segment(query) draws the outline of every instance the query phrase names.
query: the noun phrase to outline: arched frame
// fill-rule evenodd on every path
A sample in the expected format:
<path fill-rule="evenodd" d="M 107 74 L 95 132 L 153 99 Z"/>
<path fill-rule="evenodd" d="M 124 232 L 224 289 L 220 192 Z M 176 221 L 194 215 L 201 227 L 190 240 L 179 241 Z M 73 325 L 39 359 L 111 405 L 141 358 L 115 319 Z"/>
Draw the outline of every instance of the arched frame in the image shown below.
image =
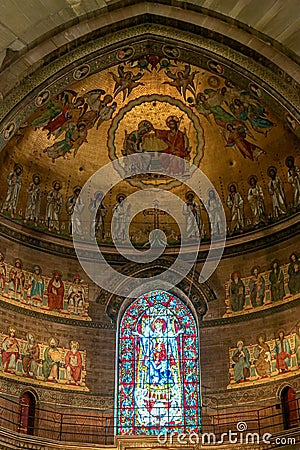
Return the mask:
<path fill-rule="evenodd" d="M 200 380 L 199 340 L 197 319 L 192 306 L 185 296 L 171 293 L 160 289 L 156 289 L 138 296 L 134 301 L 125 304 L 119 314 L 117 338 L 116 405 L 115 434 L 120 435 L 136 434 L 155 435 L 162 433 L 201 432 L 201 403 Z"/>

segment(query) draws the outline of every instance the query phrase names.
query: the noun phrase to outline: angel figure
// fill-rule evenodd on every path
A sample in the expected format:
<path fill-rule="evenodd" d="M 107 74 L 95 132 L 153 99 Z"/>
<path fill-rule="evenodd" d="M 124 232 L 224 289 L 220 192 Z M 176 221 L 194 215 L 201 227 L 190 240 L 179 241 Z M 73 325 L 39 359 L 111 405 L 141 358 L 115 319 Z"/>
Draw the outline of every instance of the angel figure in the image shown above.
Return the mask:
<path fill-rule="evenodd" d="M 211 89 L 206 89 L 202 92 L 199 92 L 195 98 L 195 103 L 190 106 L 195 106 L 199 114 L 204 115 L 210 124 L 212 124 L 211 120 L 210 115 L 212 115 L 216 124 L 221 127 L 225 128 L 227 124 L 235 124 L 239 123 L 239 120 L 231 114 L 222 106 L 225 102 L 225 99 L 223 95 L 219 90 Z"/>
<path fill-rule="evenodd" d="M 102 122 L 111 118 L 116 106 L 116 103 L 111 104 L 113 100 L 112 95 L 106 93 L 106 91 L 102 89 L 96 89 L 87 92 L 83 96 L 85 100 L 89 107 L 89 110 L 84 113 L 80 120 L 80 122 L 85 124 L 87 129 L 92 129 L 97 122 L 97 129 Z"/>
<path fill-rule="evenodd" d="M 79 97 L 68 95 L 70 96 L 66 96 L 66 101 L 62 109 L 61 113 L 53 119 L 46 125 L 42 129 L 48 131 L 47 137 L 50 138 L 52 134 L 56 138 L 61 135 L 66 128 L 66 124 L 71 120 L 77 124 L 79 118 L 83 113 L 87 107 L 83 98 L 84 97 Z"/>
<path fill-rule="evenodd" d="M 168 77 L 174 81 L 166 81 L 162 84 L 167 84 L 176 88 L 180 95 L 184 95 L 183 96 L 186 101 L 186 94 L 188 90 L 195 96 L 195 89 L 194 78 L 198 71 L 191 72 L 191 66 L 185 64 L 184 71 L 179 71 L 172 73 L 168 68 L 165 72 Z"/>
<path fill-rule="evenodd" d="M 224 138 L 226 142 L 225 148 L 230 147 L 234 147 L 238 149 L 243 157 L 252 160 L 250 161 L 258 160 L 259 156 L 266 153 L 262 148 L 251 142 L 246 139 L 247 135 L 247 130 L 243 125 L 235 126 L 231 125 L 233 124 L 227 124 L 226 129 L 228 134 L 223 133 Z"/>
<path fill-rule="evenodd" d="M 114 91 L 114 97 L 116 97 L 119 93 L 123 92 L 123 103 L 128 96 L 129 96 L 133 89 L 141 85 L 144 85 L 144 83 L 138 82 L 145 74 L 139 71 L 135 76 L 132 71 L 124 71 L 124 66 L 119 64 L 118 69 L 118 75 L 112 72 L 109 72 L 112 76 L 115 82 Z"/>

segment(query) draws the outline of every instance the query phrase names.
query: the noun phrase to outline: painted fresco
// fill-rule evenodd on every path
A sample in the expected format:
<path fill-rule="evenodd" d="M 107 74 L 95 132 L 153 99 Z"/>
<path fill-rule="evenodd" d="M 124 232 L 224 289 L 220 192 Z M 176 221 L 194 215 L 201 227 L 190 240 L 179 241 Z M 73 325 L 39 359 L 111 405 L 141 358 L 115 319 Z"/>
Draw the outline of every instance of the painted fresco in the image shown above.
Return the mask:
<path fill-rule="evenodd" d="M 88 391 L 86 384 L 86 351 L 80 350 L 79 342 L 75 340 L 70 341 L 69 348 L 64 348 L 59 345 L 57 338 L 51 337 L 48 343 L 41 343 L 37 340 L 32 332 L 28 332 L 25 339 L 19 339 L 15 329 L 11 327 L 8 334 L 0 334 L 1 346 L 1 354 L 0 377 L 15 379 L 22 381 L 29 381 L 33 385 L 40 385 L 49 386 L 57 388 L 74 389 L 82 391 Z"/>
<path fill-rule="evenodd" d="M 145 187 L 160 187 L 171 190 L 184 201 L 187 193 L 184 184 L 165 175 L 150 172 L 169 169 L 170 153 L 179 156 L 182 160 L 171 172 L 189 178 L 186 162 L 191 162 L 202 169 L 214 184 L 226 213 L 229 237 L 267 226 L 290 217 L 300 209 L 299 142 L 286 126 L 263 104 L 264 90 L 250 81 L 248 89 L 243 89 L 224 76 L 224 69 L 220 63 L 210 60 L 206 70 L 180 61 L 180 50 L 166 45 L 163 50 L 165 56 L 149 55 L 136 59 L 131 46 L 117 52 L 120 64 L 90 76 L 88 64 L 78 68 L 73 72 L 74 85 L 52 96 L 47 88 L 36 97 L 36 110 L 16 133 L 13 123 L 6 130 L 7 146 L 0 158 L 3 169 L 3 181 L 0 187 L 1 213 L 34 229 L 69 237 L 75 234 L 89 239 L 91 230 L 86 230 L 79 220 L 85 209 L 102 205 L 97 227 L 99 242 L 112 244 L 110 225 L 117 197 L 121 194 L 126 196 Z M 120 162 L 120 157 L 140 153 L 140 164 L 144 174 L 127 178 L 100 200 L 97 192 L 92 192 L 87 205 L 76 203 L 81 187 L 96 170 L 111 161 L 124 180 L 129 169 Z M 202 199 L 193 199 L 199 204 L 200 212 L 195 212 L 202 240 L 209 240 L 212 225 L 216 233 L 219 227 L 216 210 L 211 214 L 205 210 L 213 200 L 208 192 L 201 192 Z M 155 223 L 140 213 L 136 216 L 131 225 L 130 235 L 134 245 L 145 245 Z M 176 223 L 168 214 L 160 220 L 161 229 L 168 232 L 167 245 L 175 245 L 195 234 L 188 229 L 185 236 L 180 236 Z M 182 213 L 178 219 L 185 227 L 186 215 Z M 73 213 L 76 218 L 73 231 L 70 219 Z M 214 224 L 208 224 L 213 216 Z"/>
<path fill-rule="evenodd" d="M 290 256 L 290 263 L 281 265 L 278 259 L 271 261 L 270 269 L 266 271 L 257 266 L 253 266 L 250 275 L 246 277 L 242 277 L 240 272 L 236 271 L 231 274 L 230 280 L 225 283 L 225 298 L 226 310 L 225 317 L 250 313 L 264 309 L 271 308 L 279 304 L 289 302 L 300 298 L 300 262 L 297 253 L 293 252 Z"/>
<path fill-rule="evenodd" d="M 88 298 L 88 285 L 84 284 L 77 273 L 72 281 L 66 281 L 62 280 L 62 273 L 56 269 L 51 277 L 43 275 L 41 267 L 38 264 L 33 266 L 32 272 L 23 269 L 22 259 L 18 258 L 15 259 L 14 265 L 9 264 L 4 261 L 4 255 L 0 251 L 0 299 L 20 307 L 56 316 L 71 318 L 78 320 L 91 320 L 88 314 L 89 301 Z"/>
<path fill-rule="evenodd" d="M 267 383 L 277 380 L 285 380 L 292 376 L 299 375 L 300 371 L 300 328 L 298 323 L 295 333 L 285 334 L 284 330 L 279 330 L 274 338 L 266 339 L 265 333 L 261 333 L 257 336 L 256 343 L 247 344 L 242 340 L 238 341 L 236 347 L 229 349 L 229 372 L 230 384 L 226 387 L 229 389 Z"/>

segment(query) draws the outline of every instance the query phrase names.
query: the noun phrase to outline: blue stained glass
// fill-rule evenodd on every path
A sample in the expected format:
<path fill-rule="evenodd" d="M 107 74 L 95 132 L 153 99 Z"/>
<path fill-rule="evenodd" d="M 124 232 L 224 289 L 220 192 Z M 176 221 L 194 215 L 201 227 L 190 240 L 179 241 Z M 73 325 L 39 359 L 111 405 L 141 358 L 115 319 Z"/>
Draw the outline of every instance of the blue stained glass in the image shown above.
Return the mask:
<path fill-rule="evenodd" d="M 133 301 L 126 310 L 120 323 L 119 336 L 119 377 L 117 434 L 142 434 L 153 435 L 165 432 L 201 432 L 201 409 L 200 394 L 198 334 L 196 322 L 190 310 L 184 302 L 178 298 L 165 291 L 157 290 L 146 294 Z"/>

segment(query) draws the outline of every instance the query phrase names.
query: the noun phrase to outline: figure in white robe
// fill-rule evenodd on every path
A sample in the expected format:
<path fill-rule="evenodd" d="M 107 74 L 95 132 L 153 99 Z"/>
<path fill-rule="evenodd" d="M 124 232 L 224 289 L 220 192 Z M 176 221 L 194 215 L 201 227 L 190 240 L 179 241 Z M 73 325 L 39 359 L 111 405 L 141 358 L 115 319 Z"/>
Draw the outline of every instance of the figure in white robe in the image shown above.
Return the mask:
<path fill-rule="evenodd" d="M 60 227 L 59 218 L 61 211 L 63 201 L 61 192 L 59 192 L 62 186 L 60 182 L 54 180 L 53 185 L 53 189 L 48 192 L 47 197 L 46 220 L 47 226 L 48 224 L 49 231 L 56 231 L 59 235 L 60 231 Z"/>
<path fill-rule="evenodd" d="M 79 276 L 80 275 L 76 274 L 74 279 L 74 283 L 70 285 L 70 287 L 68 293 L 68 310 L 70 314 L 83 315 L 85 308 L 85 298 L 86 296 L 84 287 L 82 285 L 82 281 Z"/>
<path fill-rule="evenodd" d="M 81 188 L 80 186 L 75 186 L 73 189 L 73 195 L 67 199 L 66 207 L 66 211 L 69 217 L 69 231 L 70 235 L 82 237 L 83 233 L 81 215 L 83 211 L 84 207 L 83 201 L 80 196 Z"/>
<path fill-rule="evenodd" d="M 261 224 L 265 224 L 266 222 L 265 207 L 263 190 L 257 183 L 257 176 L 251 175 L 249 181 L 250 187 L 248 191 L 248 201 L 249 201 L 252 213 L 252 221 L 254 226 Z"/>
<path fill-rule="evenodd" d="M 103 241 L 105 237 L 104 220 L 107 212 L 106 206 L 103 201 L 103 192 L 97 191 L 94 195 L 94 199 L 90 202 L 89 206 L 90 216 L 90 234 L 91 238 L 98 237 Z"/>
<path fill-rule="evenodd" d="M 17 206 L 21 187 L 21 175 L 24 168 L 19 164 L 15 164 L 13 171 L 8 174 L 7 181 L 8 188 L 6 198 L 2 207 L 2 212 L 7 211 L 11 212 L 12 219 L 16 213 Z"/>
<path fill-rule="evenodd" d="M 40 185 L 41 179 L 38 174 L 33 174 L 32 181 L 29 186 L 27 190 L 28 195 L 26 207 L 25 212 L 25 218 L 24 222 L 31 221 L 37 225 L 40 217 L 40 209 L 42 194 L 42 190 Z"/>
<path fill-rule="evenodd" d="M 234 233 L 236 231 L 242 232 L 244 228 L 244 203 L 243 199 L 241 195 L 237 190 L 236 184 L 232 184 L 228 187 L 230 192 L 227 198 L 227 205 L 231 212 L 231 226 L 230 224 L 231 233 Z"/>
<path fill-rule="evenodd" d="M 201 229 L 202 225 L 200 205 L 198 203 L 194 198 L 194 194 L 191 192 L 187 192 L 186 197 L 187 201 L 183 204 L 183 214 L 186 220 L 186 237 L 189 241 L 189 239 L 198 239 L 201 235 Z"/>
<path fill-rule="evenodd" d="M 213 189 L 210 189 L 208 193 L 208 199 L 206 203 L 206 207 L 209 217 L 211 229 L 211 236 L 220 236 L 224 234 L 224 227 L 222 221 L 222 210 L 223 208 L 219 198 L 217 198 L 216 193 Z"/>
<path fill-rule="evenodd" d="M 272 200 L 273 214 L 273 218 L 278 218 L 283 215 L 285 215 L 287 211 L 285 199 L 285 195 L 281 178 L 277 175 L 277 171 L 275 167 L 270 167 L 268 170 L 268 174 L 271 179 L 268 184 L 268 190 Z"/>
<path fill-rule="evenodd" d="M 293 156 L 290 156 L 286 158 L 286 165 L 288 168 L 288 182 L 291 184 L 293 192 L 293 206 L 295 209 L 300 206 L 300 168 L 295 165 Z"/>
<path fill-rule="evenodd" d="M 131 205 L 127 203 L 126 195 L 120 194 L 117 197 L 117 204 L 113 208 L 113 222 L 112 224 L 113 228 L 112 233 L 113 239 L 117 241 L 124 242 L 127 240 L 127 235 L 126 231 L 128 227 L 130 213 Z"/>

